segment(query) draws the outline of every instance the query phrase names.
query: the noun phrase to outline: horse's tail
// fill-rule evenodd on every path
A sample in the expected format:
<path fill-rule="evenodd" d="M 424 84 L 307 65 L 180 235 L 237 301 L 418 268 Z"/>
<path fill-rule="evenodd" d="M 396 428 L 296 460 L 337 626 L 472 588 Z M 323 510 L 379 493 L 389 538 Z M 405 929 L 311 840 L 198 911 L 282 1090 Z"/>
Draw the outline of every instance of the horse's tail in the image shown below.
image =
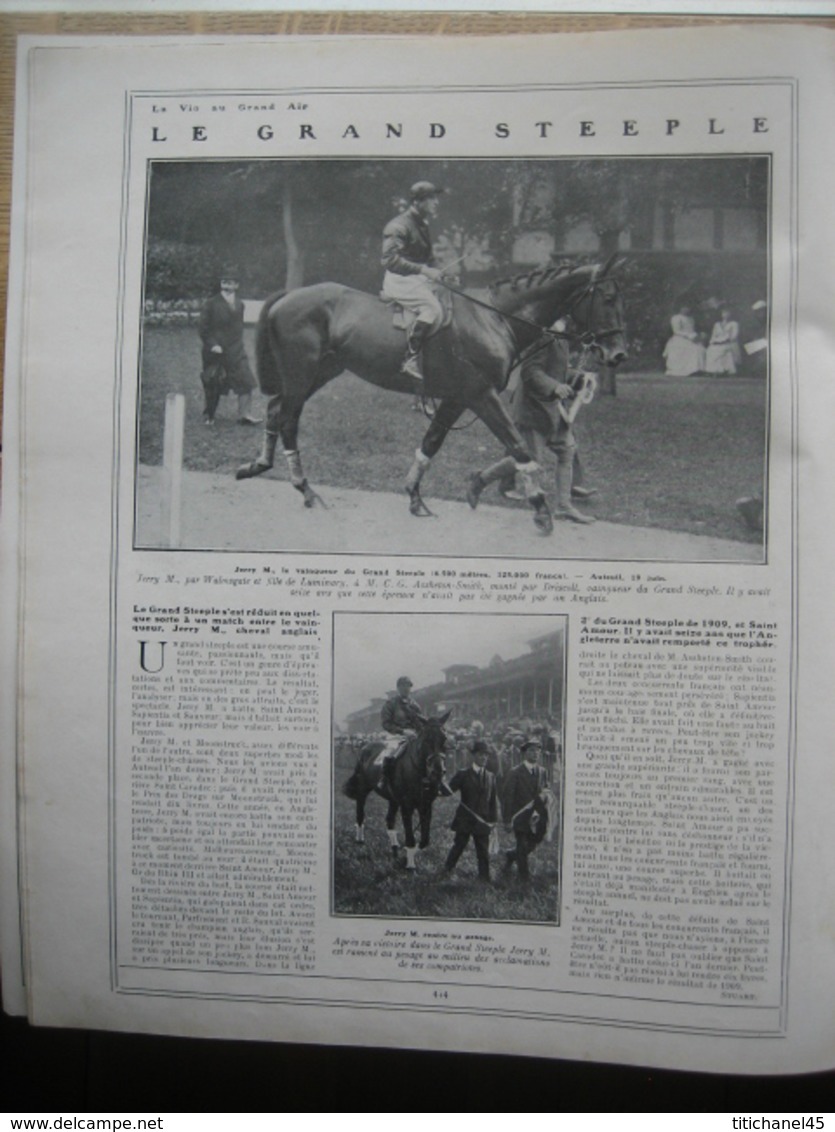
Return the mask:
<path fill-rule="evenodd" d="M 285 295 L 287 291 L 281 290 L 273 293 L 264 300 L 257 324 L 255 348 L 257 377 L 260 389 L 265 395 L 274 396 L 282 393 L 282 382 L 273 346 L 272 337 L 271 312 L 275 303 Z"/>
<path fill-rule="evenodd" d="M 363 771 L 364 763 L 362 753 L 357 760 L 353 773 L 345 783 L 343 787 L 343 792 L 350 800 L 356 800 L 358 796 L 359 792 L 360 779 Z"/>

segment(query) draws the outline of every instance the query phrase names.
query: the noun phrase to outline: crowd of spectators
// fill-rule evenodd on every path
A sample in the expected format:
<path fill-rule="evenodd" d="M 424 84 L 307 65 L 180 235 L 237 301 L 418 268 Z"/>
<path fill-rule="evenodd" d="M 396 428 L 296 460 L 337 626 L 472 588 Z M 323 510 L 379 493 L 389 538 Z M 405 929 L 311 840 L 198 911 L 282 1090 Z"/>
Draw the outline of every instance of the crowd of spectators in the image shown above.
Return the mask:
<path fill-rule="evenodd" d="M 447 728 L 446 763 L 447 775 L 470 766 L 472 755 L 472 746 L 478 740 L 485 742 L 488 750 L 487 768 L 495 774 L 499 785 L 508 772 L 522 761 L 521 747 L 528 739 L 537 738 L 542 744 L 542 765 L 546 772 L 549 786 L 558 789 L 562 770 L 562 751 L 561 728 L 556 717 L 547 715 L 498 718 L 486 724 L 476 718 Z M 337 750 L 355 755 L 368 743 L 386 738 L 386 733 L 382 731 L 341 735 L 337 740 Z"/>

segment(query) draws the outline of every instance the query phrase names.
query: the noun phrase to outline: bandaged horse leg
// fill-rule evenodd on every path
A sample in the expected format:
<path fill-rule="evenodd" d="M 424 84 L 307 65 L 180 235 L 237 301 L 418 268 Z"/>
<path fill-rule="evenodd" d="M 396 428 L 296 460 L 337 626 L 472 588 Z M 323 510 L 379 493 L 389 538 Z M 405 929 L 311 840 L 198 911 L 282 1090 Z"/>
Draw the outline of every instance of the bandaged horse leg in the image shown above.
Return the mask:
<path fill-rule="evenodd" d="M 407 871 L 416 871 L 416 854 L 417 850 L 415 846 L 410 847 L 406 847 L 405 851 L 406 857 L 406 864 L 405 866 Z"/>
<path fill-rule="evenodd" d="M 271 397 L 268 403 L 261 453 L 256 460 L 242 465 L 237 469 L 236 478 L 240 480 L 257 476 L 269 470 L 273 467 L 276 446 L 281 432 L 280 425 L 280 414 L 282 399 L 280 395 Z"/>
<path fill-rule="evenodd" d="M 311 487 L 303 471 L 301 457 L 298 450 L 285 450 L 284 454 L 287 461 L 292 486 L 304 496 L 304 507 L 311 508 L 317 503 L 326 508 L 324 501 Z"/>
<path fill-rule="evenodd" d="M 420 447 L 415 451 L 415 458 L 407 475 L 405 486 L 410 498 L 410 513 L 419 517 L 432 516 L 433 514 L 423 501 L 420 492 L 420 485 L 423 475 L 430 465 L 432 459 L 424 453 Z"/>
<path fill-rule="evenodd" d="M 355 829 L 355 839 L 356 843 L 360 844 L 364 844 L 365 842 L 364 825 L 356 824 Z"/>
<path fill-rule="evenodd" d="M 448 400 L 442 400 L 439 405 L 418 449 L 415 454 L 415 458 L 407 476 L 405 486 L 410 498 L 410 513 L 419 517 L 433 515 L 422 499 L 420 488 L 422 479 L 434 456 L 438 452 L 450 430 L 463 412 L 464 406 Z"/>

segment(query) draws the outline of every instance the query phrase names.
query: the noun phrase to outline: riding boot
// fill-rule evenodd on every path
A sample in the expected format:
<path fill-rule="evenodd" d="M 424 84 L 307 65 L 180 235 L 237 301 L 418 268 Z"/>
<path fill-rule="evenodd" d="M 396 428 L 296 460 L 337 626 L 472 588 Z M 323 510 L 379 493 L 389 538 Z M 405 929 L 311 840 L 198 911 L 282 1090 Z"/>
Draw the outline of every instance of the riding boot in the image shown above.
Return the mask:
<path fill-rule="evenodd" d="M 598 494 L 598 489 L 593 487 L 586 486 L 583 465 L 575 448 L 573 459 L 573 480 L 571 490 L 571 498 L 586 499 Z"/>
<path fill-rule="evenodd" d="M 555 518 L 567 519 L 580 524 L 590 524 L 595 522 L 594 517 L 585 514 L 576 509 L 571 502 L 571 495 L 573 468 L 571 462 L 562 463 L 558 462 L 556 470 L 557 506 L 555 513 Z"/>
<path fill-rule="evenodd" d="M 401 367 L 401 372 L 412 378 L 418 384 L 418 388 L 422 388 L 424 379 L 423 371 L 422 348 L 431 328 L 431 324 L 418 320 L 413 325 L 407 334 L 407 348 L 405 357 Z"/>

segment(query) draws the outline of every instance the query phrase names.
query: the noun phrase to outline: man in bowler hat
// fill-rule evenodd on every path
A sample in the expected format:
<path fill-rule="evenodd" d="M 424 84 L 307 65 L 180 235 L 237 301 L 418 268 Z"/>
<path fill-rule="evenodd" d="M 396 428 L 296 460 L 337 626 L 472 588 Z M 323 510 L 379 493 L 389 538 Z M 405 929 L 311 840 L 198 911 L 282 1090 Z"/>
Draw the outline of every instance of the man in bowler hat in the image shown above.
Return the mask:
<path fill-rule="evenodd" d="M 506 864 L 508 868 L 516 864 L 520 881 L 526 884 L 530 878 L 528 858 L 545 836 L 548 818 L 547 808 L 541 792 L 546 788 L 546 776 L 540 762 L 542 748 L 539 739 L 530 738 L 521 746 L 523 761 L 509 772 L 504 781 L 502 793 L 502 810 L 505 824 L 511 827 L 516 839 L 516 848 L 506 853 Z"/>
<path fill-rule="evenodd" d="M 472 837 L 476 855 L 479 881 L 489 882 L 489 842 L 491 832 L 497 820 L 496 780 L 494 774 L 487 769 L 488 753 L 487 744 L 482 740 L 475 740 L 472 745 L 472 765 L 468 768 L 457 772 L 449 782 L 449 791 L 460 792 L 460 802 L 450 827 L 456 835 L 444 865 L 447 872 L 452 872 L 468 842 Z"/>
<path fill-rule="evenodd" d="M 257 425 L 261 420 L 251 414 L 252 396 L 257 385 L 245 352 L 243 337 L 244 315 L 243 303 L 238 296 L 240 274 L 236 266 L 228 265 L 222 269 L 219 291 L 202 308 L 198 327 L 202 345 L 202 379 L 206 398 L 205 419 L 207 425 L 212 425 L 219 395 L 231 391 L 238 396 L 238 423 L 244 425 Z"/>

